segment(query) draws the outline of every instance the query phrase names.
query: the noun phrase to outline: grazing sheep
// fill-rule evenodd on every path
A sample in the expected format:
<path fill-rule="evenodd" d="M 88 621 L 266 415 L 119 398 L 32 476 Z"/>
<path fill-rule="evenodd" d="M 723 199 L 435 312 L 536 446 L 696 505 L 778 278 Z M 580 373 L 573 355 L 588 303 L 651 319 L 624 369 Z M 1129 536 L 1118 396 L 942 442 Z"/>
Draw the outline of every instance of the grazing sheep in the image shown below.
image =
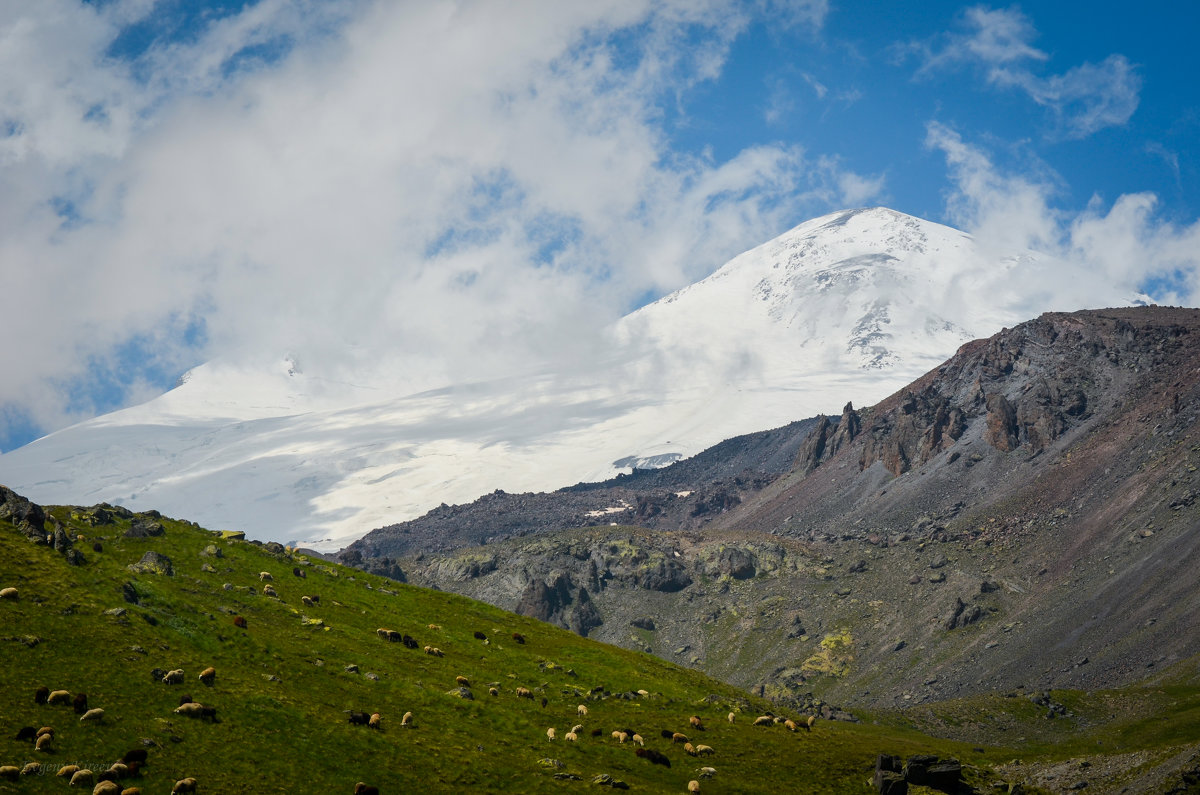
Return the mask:
<path fill-rule="evenodd" d="M 44 686 L 39 686 L 35 692 L 35 703 L 41 705 L 46 704 L 50 693 L 49 687 Z"/>
<path fill-rule="evenodd" d="M 121 788 L 115 781 L 109 780 L 102 780 L 94 787 L 92 795 L 119 795 Z"/>
<path fill-rule="evenodd" d="M 466 687 L 470 687 L 469 680 L 465 677 L 460 675 L 456 677 L 456 683 L 461 686 Z"/>
<path fill-rule="evenodd" d="M 526 642 L 526 638 L 520 633 L 514 632 L 512 634 L 512 638 L 516 643 L 520 644 L 524 644 Z"/>
<path fill-rule="evenodd" d="M 68 778 L 74 775 L 80 769 L 78 765 L 67 765 L 60 768 L 56 775 L 58 777 Z"/>
<path fill-rule="evenodd" d="M 273 575 L 268 572 L 264 571 L 259 573 L 260 582 L 269 581 L 273 581 Z"/>
<path fill-rule="evenodd" d="M 556 729 L 552 727 L 547 729 L 546 734 L 548 740 L 552 741 L 556 739 Z"/>
<path fill-rule="evenodd" d="M 401 637 L 399 632 L 381 627 L 376 630 L 378 636 L 385 640 L 392 641 L 397 641 Z"/>
<path fill-rule="evenodd" d="M 38 737 L 35 742 L 35 750 L 39 751 L 48 752 L 52 749 L 50 747 L 53 740 L 53 734 L 46 734 Z"/>
<path fill-rule="evenodd" d="M 195 702 L 189 702 L 180 705 L 172 711 L 176 714 L 191 718 L 198 718 L 202 715 L 203 705 Z"/>
<path fill-rule="evenodd" d="M 611 735 L 613 739 L 617 740 L 619 744 L 623 744 L 628 738 L 627 733 L 619 730 L 614 730 Z"/>
<path fill-rule="evenodd" d="M 35 727 L 30 726 L 25 726 L 18 730 L 18 732 L 14 738 L 18 741 L 34 741 L 37 735 Z"/>
<path fill-rule="evenodd" d="M 635 753 L 638 757 L 646 759 L 652 763 L 662 765 L 670 768 L 671 764 L 669 758 L 664 754 L 653 749 L 649 749 L 642 747 L 635 749 Z"/>
<path fill-rule="evenodd" d="M 707 745 L 699 744 L 695 746 L 696 756 L 709 756 L 715 753 L 714 749 Z"/>
<path fill-rule="evenodd" d="M 171 791 L 172 795 L 182 795 L 185 793 L 195 793 L 197 789 L 197 782 L 195 778 L 189 777 L 177 781 Z"/>
<path fill-rule="evenodd" d="M 354 710 L 347 710 L 348 718 L 348 723 L 355 725 L 367 725 L 369 722 L 370 716 L 365 712 Z"/>
<path fill-rule="evenodd" d="M 117 779 L 122 779 L 130 776 L 130 767 L 121 762 L 115 762 L 110 766 L 109 771 L 115 775 Z"/>
<path fill-rule="evenodd" d="M 243 629 L 247 629 L 247 621 L 243 616 L 237 615 L 232 620 L 233 624 L 237 627 Z"/>
<path fill-rule="evenodd" d="M 49 705 L 65 705 L 70 704 L 72 700 L 72 696 L 70 692 L 66 690 L 56 690 L 49 693 L 46 702 Z"/>
<path fill-rule="evenodd" d="M 640 689 L 636 691 L 638 695 L 644 698 L 650 695 L 649 691 L 644 689 Z"/>
<path fill-rule="evenodd" d="M 0 766 L 0 778 L 8 779 L 13 781 L 17 780 L 21 772 L 20 768 L 10 765 Z"/>
<path fill-rule="evenodd" d="M 184 681 L 185 672 L 181 669 L 175 669 L 166 673 L 162 678 L 162 682 L 169 685 L 180 684 Z"/>
<path fill-rule="evenodd" d="M 377 787 L 363 783 L 365 782 L 357 782 L 354 791 L 354 795 L 379 795 L 379 791 Z"/>
<path fill-rule="evenodd" d="M 138 787 L 132 787 L 121 790 L 120 795 L 142 795 L 142 790 Z"/>
<path fill-rule="evenodd" d="M 380 730 L 381 728 L 381 713 L 372 713 L 368 721 L 368 727 L 373 729 Z"/>
<path fill-rule="evenodd" d="M 211 687 L 214 683 L 216 672 L 215 668 L 210 666 L 206 668 L 198 675 L 198 679 L 205 685 Z"/>
<path fill-rule="evenodd" d="M 313 602 L 312 598 L 306 595 L 302 595 L 301 600 L 303 605 L 310 607 L 314 606 L 314 602 Z"/>
<path fill-rule="evenodd" d="M 645 742 L 643 737 L 639 734 L 633 733 L 631 739 L 634 743 L 640 746 L 644 746 Z"/>
<path fill-rule="evenodd" d="M 73 706 L 75 714 L 82 714 L 88 711 L 88 698 L 86 693 L 77 693 L 73 699 Z"/>
<path fill-rule="evenodd" d="M 129 765 L 135 762 L 142 764 L 146 763 L 148 756 L 148 751 L 143 748 L 137 748 L 126 752 L 121 759 L 122 762 Z"/>
<path fill-rule="evenodd" d="M 497 687 L 489 687 L 489 695 L 495 697 L 499 695 L 499 691 Z"/>
<path fill-rule="evenodd" d="M 700 783 L 696 780 L 690 780 L 687 786 L 689 793 L 700 793 Z"/>
<path fill-rule="evenodd" d="M 728 718 L 728 722 L 732 724 L 733 723 L 735 722 L 735 713 L 733 712 L 729 712 L 727 718 Z"/>
<path fill-rule="evenodd" d="M 80 722 L 103 722 L 105 713 L 103 709 L 99 708 L 93 708 L 84 713 L 80 718 Z"/>
<path fill-rule="evenodd" d="M 473 636 L 475 639 L 485 641 L 488 639 L 486 634 L 480 631 L 474 631 Z"/>
<path fill-rule="evenodd" d="M 577 716 L 584 717 L 582 716 L 587 716 L 588 712 L 587 706 L 583 704 L 579 704 L 577 707 Z"/>
<path fill-rule="evenodd" d="M 45 735 L 53 736 L 55 732 L 52 727 L 47 726 L 39 728 L 35 734 L 35 738 L 39 738 Z"/>
<path fill-rule="evenodd" d="M 690 756 L 697 756 L 695 748 L 690 742 L 684 743 L 683 750 Z"/>
<path fill-rule="evenodd" d="M 665 729 L 660 731 L 660 735 L 663 739 L 667 739 L 669 740 L 673 738 L 674 732 L 670 730 Z"/>
<path fill-rule="evenodd" d="M 810 715 L 806 722 L 806 729 L 810 732 L 816 720 L 816 715 Z"/>
<path fill-rule="evenodd" d="M 576 732 L 572 731 L 567 733 L 564 737 L 565 741 L 576 742 L 578 737 Z"/>
<path fill-rule="evenodd" d="M 401 635 L 401 640 L 404 646 L 409 649 L 416 649 L 419 645 L 417 641 L 413 638 L 406 634 Z"/>
<path fill-rule="evenodd" d="M 263 595 L 267 597 L 277 598 L 277 593 L 273 587 L 269 584 L 264 586 L 263 587 Z"/>
<path fill-rule="evenodd" d="M 306 578 L 306 572 L 302 571 L 299 567 L 293 567 L 292 571 L 294 576 L 301 578 Z"/>
<path fill-rule="evenodd" d="M 773 717 L 764 715 L 765 716 L 760 716 L 755 719 L 753 725 L 758 726 L 770 726 L 774 724 Z"/>
<path fill-rule="evenodd" d="M 444 653 L 438 648 L 426 645 L 424 648 L 424 652 L 429 655 L 440 657 L 444 657 Z"/>
<path fill-rule="evenodd" d="M 528 689 L 524 687 L 517 687 L 515 692 L 517 697 L 522 698 L 526 698 L 532 700 L 533 696 L 532 692 Z"/>
<path fill-rule="evenodd" d="M 577 733 L 583 730 L 583 724 L 577 724 L 571 728 L 571 732 Z"/>
<path fill-rule="evenodd" d="M 427 625 L 428 629 L 432 631 L 439 631 L 443 628 L 439 624 L 433 623 Z"/>
<path fill-rule="evenodd" d="M 700 778 L 711 779 L 716 775 L 716 769 L 712 767 L 702 767 L 697 770 L 697 772 Z"/>
<path fill-rule="evenodd" d="M 41 775 L 43 771 L 43 766 L 39 763 L 33 762 L 29 762 L 20 770 L 20 775 L 24 776 L 33 775 Z"/>
<path fill-rule="evenodd" d="M 407 711 L 402 717 L 401 726 L 407 727 L 411 727 L 413 724 L 413 714 L 411 711 Z"/>
<path fill-rule="evenodd" d="M 791 732 L 795 732 L 798 730 L 798 726 L 792 719 L 788 719 L 784 721 L 784 725 L 787 730 Z"/>
<path fill-rule="evenodd" d="M 69 783 L 70 786 L 89 786 L 94 784 L 95 778 L 93 771 L 89 769 L 84 768 L 82 769 L 77 769 L 71 776 Z"/>
<path fill-rule="evenodd" d="M 689 718 L 690 725 L 694 728 L 698 730 L 703 731 L 704 729 L 702 721 L 699 716 L 694 715 Z"/>
<path fill-rule="evenodd" d="M 673 743 L 688 743 L 689 739 L 686 735 L 676 732 L 671 734 L 671 739 Z"/>
<path fill-rule="evenodd" d="M 13 587 L 7 587 L 0 590 L 0 599 L 19 600 L 19 593 L 17 588 Z"/>

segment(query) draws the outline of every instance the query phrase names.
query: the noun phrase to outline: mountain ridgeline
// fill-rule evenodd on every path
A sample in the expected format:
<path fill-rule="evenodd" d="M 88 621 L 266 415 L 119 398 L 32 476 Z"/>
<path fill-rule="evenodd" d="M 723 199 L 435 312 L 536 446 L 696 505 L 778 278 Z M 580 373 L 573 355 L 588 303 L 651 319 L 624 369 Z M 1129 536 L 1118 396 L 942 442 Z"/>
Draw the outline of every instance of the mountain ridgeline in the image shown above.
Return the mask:
<path fill-rule="evenodd" d="M 1177 664 L 1195 666 L 1200 649 L 1200 592 L 1194 576 L 1200 557 L 1200 310 L 1144 307 L 1049 314 L 965 346 L 942 365 L 880 403 L 731 440 L 669 468 L 543 494 L 493 494 L 467 506 L 442 506 L 419 520 L 376 530 L 343 551 L 341 560 L 472 596 L 620 645 L 654 652 L 765 695 L 802 702 L 815 692 L 830 702 L 889 709 L 1014 689 L 1122 687 Z"/>

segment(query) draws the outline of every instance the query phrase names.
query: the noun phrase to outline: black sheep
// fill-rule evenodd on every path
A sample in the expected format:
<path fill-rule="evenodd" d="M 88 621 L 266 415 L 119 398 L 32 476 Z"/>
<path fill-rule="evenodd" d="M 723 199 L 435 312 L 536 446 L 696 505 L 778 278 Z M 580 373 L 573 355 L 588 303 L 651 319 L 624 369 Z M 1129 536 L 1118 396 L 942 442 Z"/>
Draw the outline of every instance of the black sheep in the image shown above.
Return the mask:
<path fill-rule="evenodd" d="M 136 762 L 139 766 L 143 765 L 147 762 L 148 752 L 145 748 L 138 748 L 127 751 L 123 756 L 121 760 L 124 764 L 132 766 Z"/>
<path fill-rule="evenodd" d="M 354 795 L 379 795 L 379 791 L 377 787 L 360 782 L 355 784 Z"/>
<path fill-rule="evenodd" d="M 355 725 L 367 725 L 369 722 L 369 714 L 360 711 L 352 710 L 347 710 L 348 718 L 348 722 Z"/>
<path fill-rule="evenodd" d="M 654 749 L 640 747 L 635 749 L 635 753 L 638 757 L 646 759 L 652 763 L 662 765 L 671 768 L 671 763 L 668 757 L 664 754 Z"/>
<path fill-rule="evenodd" d="M 665 739 L 673 739 L 675 732 L 665 729 L 660 731 L 661 737 Z"/>
<path fill-rule="evenodd" d="M 35 704 L 46 704 L 49 696 L 50 691 L 48 687 L 42 686 L 35 691 Z"/>
<path fill-rule="evenodd" d="M 15 738 L 18 741 L 29 741 L 31 742 L 35 739 L 37 730 L 33 727 L 29 726 L 25 726 L 19 730 Z"/>
<path fill-rule="evenodd" d="M 512 635 L 512 639 L 519 644 L 524 644 L 526 641 L 525 637 L 521 633 L 513 632 Z"/>
<path fill-rule="evenodd" d="M 82 715 L 88 711 L 88 699 L 86 693 L 79 693 L 74 696 L 73 703 L 74 713 Z"/>
<path fill-rule="evenodd" d="M 474 638 L 480 640 L 487 640 L 486 634 L 480 631 L 475 631 L 473 634 Z"/>

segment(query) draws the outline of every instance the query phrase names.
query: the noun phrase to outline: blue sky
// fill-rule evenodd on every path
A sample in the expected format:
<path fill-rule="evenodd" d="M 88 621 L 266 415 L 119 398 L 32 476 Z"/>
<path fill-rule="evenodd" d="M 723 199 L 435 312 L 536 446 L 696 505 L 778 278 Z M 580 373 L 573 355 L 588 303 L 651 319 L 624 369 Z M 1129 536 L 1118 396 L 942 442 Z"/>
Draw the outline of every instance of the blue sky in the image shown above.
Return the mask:
<path fill-rule="evenodd" d="M 702 277 L 731 257 L 809 218 L 844 207 L 880 204 L 970 231 L 990 246 L 1037 248 L 1080 272 L 1080 292 L 1047 307 L 1031 294 L 1029 312 L 1087 306 L 1089 280 L 1149 291 L 1164 303 L 1200 302 L 1199 57 L 1191 39 L 1200 27 L 1200 6 L 1175 3 L 1062 2 L 1031 5 L 757 0 L 478 2 L 47 0 L 0 4 L 0 273 L 6 286 L 7 343 L 0 354 L 0 450 L 9 450 L 58 427 L 158 395 L 195 364 L 217 357 L 255 367 L 291 355 L 330 379 L 393 378 L 414 385 L 496 375 L 517 362 L 574 363 L 596 353 L 594 330 L 639 305 Z"/>

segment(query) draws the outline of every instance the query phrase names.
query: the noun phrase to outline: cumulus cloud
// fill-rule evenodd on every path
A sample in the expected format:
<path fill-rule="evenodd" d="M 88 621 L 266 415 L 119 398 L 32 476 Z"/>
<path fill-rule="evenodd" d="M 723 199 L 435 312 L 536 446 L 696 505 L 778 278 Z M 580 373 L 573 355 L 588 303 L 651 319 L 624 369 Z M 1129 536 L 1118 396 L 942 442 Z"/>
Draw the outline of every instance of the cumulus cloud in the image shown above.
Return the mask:
<path fill-rule="evenodd" d="M 1020 89 L 1037 104 L 1047 108 L 1055 118 L 1055 134 L 1068 138 L 1083 138 L 1107 127 L 1124 125 L 1138 108 L 1142 78 L 1124 55 L 1112 54 L 1098 64 L 1083 63 L 1060 74 L 1038 74 L 1034 66 L 1049 61 L 1049 55 L 1033 46 L 1037 32 L 1031 21 L 1017 8 L 994 9 L 978 6 L 965 10 L 961 20 L 962 31 L 947 33 L 932 41 L 912 42 L 900 48 L 901 54 L 915 54 L 921 61 L 917 76 L 927 76 L 936 71 L 960 65 L 975 65 L 983 68 L 988 83 L 997 87 Z"/>
<path fill-rule="evenodd" d="M 10 89 L 0 96 L 0 261 L 5 262 L 8 328 L 20 330 L 22 345 L 0 348 L 0 404 L 50 429 L 97 409 L 87 398 L 103 380 L 118 405 L 147 393 L 137 366 L 175 372 L 211 356 L 248 360 L 292 354 L 331 380 L 366 378 L 403 390 L 573 358 L 597 344 L 592 332 L 648 296 L 678 288 L 835 198 L 868 196 L 882 185 L 787 145 L 756 146 L 722 162 L 670 153 L 659 103 L 719 73 L 730 44 L 756 7 L 718 2 L 479 2 L 391 3 L 265 0 L 208 23 L 193 37 L 156 41 L 130 59 L 113 54 L 128 25 L 153 21 L 152 2 L 87 3 L 49 0 L 0 11 L 0 68 Z M 828 8 L 822 1 L 787 5 L 795 22 L 819 26 Z"/>
<path fill-rule="evenodd" d="M 1200 306 L 1200 220 L 1183 227 L 1156 217 L 1157 197 L 1150 193 L 1125 194 L 1109 205 L 1095 197 L 1081 213 L 1056 208 L 1053 201 L 1057 188 L 1053 175 L 1045 171 L 1022 174 L 1005 173 L 984 150 L 963 140 L 956 131 L 937 122 L 928 124 L 926 145 L 944 153 L 954 188 L 947 198 L 947 211 L 953 223 L 976 236 L 982 245 L 1001 252 L 1015 244 L 1054 257 L 1055 267 L 1006 277 L 1027 280 L 1026 288 L 1016 293 L 1025 304 L 1022 313 L 1030 316 L 1048 310 L 1097 307 L 1131 300 L 1144 291 L 1159 303 Z M 1063 307 L 1064 299 L 1074 303 Z"/>

